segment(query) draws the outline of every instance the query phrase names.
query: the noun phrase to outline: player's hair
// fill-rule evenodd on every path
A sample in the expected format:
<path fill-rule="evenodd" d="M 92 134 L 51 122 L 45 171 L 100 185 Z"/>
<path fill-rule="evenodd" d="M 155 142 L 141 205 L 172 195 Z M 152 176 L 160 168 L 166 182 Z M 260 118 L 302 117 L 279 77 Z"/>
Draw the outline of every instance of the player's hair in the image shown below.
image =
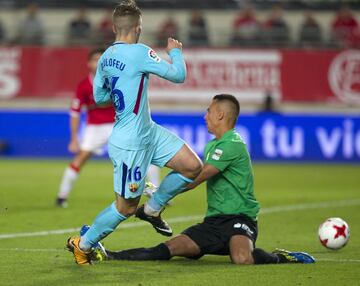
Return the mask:
<path fill-rule="evenodd" d="M 236 122 L 240 112 L 240 105 L 238 101 L 235 96 L 228 94 L 218 94 L 213 97 L 213 100 L 215 100 L 219 102 L 229 103 L 229 116 L 232 121 L 232 123 L 234 126 Z"/>
<path fill-rule="evenodd" d="M 94 48 L 96 49 L 91 49 L 88 54 L 88 60 L 90 60 L 94 55 L 98 54 L 102 54 L 106 51 L 105 50 L 104 48 Z"/>
<path fill-rule="evenodd" d="M 128 34 L 130 30 L 138 24 L 141 17 L 141 11 L 134 0 L 124 0 L 118 4 L 115 8 L 113 14 L 113 23 L 116 28 L 117 32 L 123 34 Z"/>

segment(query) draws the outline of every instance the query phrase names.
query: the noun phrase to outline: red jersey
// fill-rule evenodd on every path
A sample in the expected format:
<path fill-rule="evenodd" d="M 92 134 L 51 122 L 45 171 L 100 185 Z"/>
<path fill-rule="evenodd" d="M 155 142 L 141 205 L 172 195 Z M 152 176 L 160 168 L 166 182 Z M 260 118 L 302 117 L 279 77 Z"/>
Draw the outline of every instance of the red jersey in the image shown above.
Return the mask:
<path fill-rule="evenodd" d="M 342 19 L 340 17 L 336 18 L 332 25 L 332 29 L 333 31 L 340 40 L 344 41 L 345 44 L 349 47 L 354 47 L 352 48 L 360 47 L 360 30 L 359 25 L 356 19 L 352 17 L 346 19 Z"/>
<path fill-rule="evenodd" d="M 258 22 L 255 17 L 249 16 L 240 16 L 236 18 L 233 23 L 233 27 L 234 29 L 238 29 L 245 26 L 258 26 Z"/>
<path fill-rule="evenodd" d="M 349 31 L 352 31 L 358 27 L 358 23 L 355 18 L 342 19 L 338 17 L 339 18 L 336 18 L 332 24 L 332 26 L 333 30 L 342 29 Z"/>
<path fill-rule="evenodd" d="M 72 116 L 79 116 L 82 107 L 85 106 L 87 110 L 87 124 L 99 124 L 110 123 L 114 122 L 115 112 L 112 104 L 102 105 L 96 105 L 93 96 L 93 75 L 89 74 L 89 76 L 84 79 L 79 83 L 76 91 L 76 95 L 73 97 L 70 110 Z"/>

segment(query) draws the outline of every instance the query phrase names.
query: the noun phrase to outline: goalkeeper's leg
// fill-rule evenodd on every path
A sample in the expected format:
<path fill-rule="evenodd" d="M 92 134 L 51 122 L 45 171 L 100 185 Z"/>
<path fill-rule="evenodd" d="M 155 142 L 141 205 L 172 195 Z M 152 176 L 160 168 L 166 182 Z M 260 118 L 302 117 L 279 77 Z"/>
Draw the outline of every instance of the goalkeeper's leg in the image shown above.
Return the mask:
<path fill-rule="evenodd" d="M 306 263 L 304 264 L 314 263 L 315 261 L 314 257 L 304 252 L 292 252 L 284 250 L 278 249 L 272 253 L 267 252 L 262 249 L 258 248 L 253 249 L 253 243 L 247 236 L 243 235 L 235 235 L 231 237 L 230 244 L 230 255 L 231 259 L 234 264 L 271 264 L 294 263 Z"/>
<path fill-rule="evenodd" d="M 250 238 L 244 235 L 233 235 L 230 240 L 230 253 L 231 261 L 235 264 L 262 264 L 279 263 L 279 258 L 276 254 L 268 253 L 262 249 L 256 248 L 254 249 L 253 242 Z"/>
<path fill-rule="evenodd" d="M 162 243 L 154 247 L 146 248 L 139 248 L 131 249 L 115 252 L 106 250 L 108 256 L 107 259 L 112 260 L 168 260 L 175 256 L 180 256 L 192 258 L 198 256 L 200 253 L 200 249 L 197 244 L 186 235 L 180 234 L 174 238 L 164 243 Z"/>

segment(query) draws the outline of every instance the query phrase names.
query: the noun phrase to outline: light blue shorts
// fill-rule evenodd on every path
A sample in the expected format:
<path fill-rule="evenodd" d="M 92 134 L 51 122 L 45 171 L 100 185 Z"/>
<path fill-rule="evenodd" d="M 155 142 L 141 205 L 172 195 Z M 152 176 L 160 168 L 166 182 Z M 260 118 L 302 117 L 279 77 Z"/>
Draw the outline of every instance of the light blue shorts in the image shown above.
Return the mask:
<path fill-rule="evenodd" d="M 151 164 L 161 167 L 165 166 L 175 155 L 185 143 L 184 141 L 173 133 L 159 125 L 155 124 L 152 134 L 153 139 L 146 149 L 138 150 L 126 150 L 109 143 L 109 155 L 114 167 L 114 191 L 126 199 L 139 197 L 142 193 L 145 185 L 146 172 Z"/>

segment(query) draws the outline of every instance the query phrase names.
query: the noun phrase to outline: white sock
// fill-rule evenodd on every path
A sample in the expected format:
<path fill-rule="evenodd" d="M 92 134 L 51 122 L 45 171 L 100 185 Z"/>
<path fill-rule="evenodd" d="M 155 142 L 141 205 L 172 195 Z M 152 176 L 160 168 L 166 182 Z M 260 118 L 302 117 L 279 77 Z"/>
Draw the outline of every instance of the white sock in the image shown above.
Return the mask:
<path fill-rule="evenodd" d="M 158 216 L 160 213 L 160 211 L 157 211 L 150 207 L 148 203 L 145 203 L 144 206 L 144 210 L 145 214 L 149 215 L 150 216 Z"/>
<path fill-rule="evenodd" d="M 85 242 L 85 239 L 81 239 L 82 237 L 80 238 L 79 247 L 82 251 L 87 252 L 91 250 L 91 246 L 90 244 Z"/>
<path fill-rule="evenodd" d="M 159 186 L 160 182 L 160 168 L 156 166 L 152 165 L 150 165 L 150 166 L 147 173 L 147 179 L 156 186 Z"/>
<path fill-rule="evenodd" d="M 72 191 L 73 185 L 77 178 L 78 178 L 79 172 L 70 166 L 69 167 L 65 169 L 60 186 L 58 197 L 59 198 L 67 199 L 71 191 Z"/>

